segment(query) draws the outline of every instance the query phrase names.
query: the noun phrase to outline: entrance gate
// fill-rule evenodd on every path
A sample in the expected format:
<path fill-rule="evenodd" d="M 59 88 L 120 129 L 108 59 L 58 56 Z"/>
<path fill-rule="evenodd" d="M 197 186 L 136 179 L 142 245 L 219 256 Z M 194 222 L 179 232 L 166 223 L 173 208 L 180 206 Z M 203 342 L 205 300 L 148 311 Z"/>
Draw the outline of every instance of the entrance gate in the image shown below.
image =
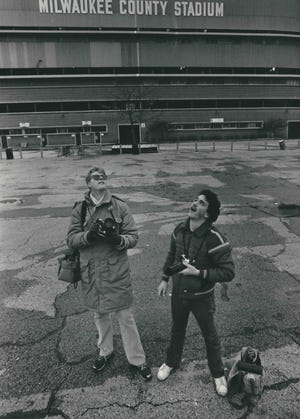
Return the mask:
<path fill-rule="evenodd" d="M 299 139 L 300 137 L 300 121 L 288 121 L 288 139 Z"/>
<path fill-rule="evenodd" d="M 121 124 L 123 125 L 119 125 L 119 141 L 121 145 L 132 145 L 132 126 L 129 124 Z M 135 137 L 138 143 L 140 143 L 140 126 L 139 124 L 135 124 L 133 125 L 134 133 Z"/>

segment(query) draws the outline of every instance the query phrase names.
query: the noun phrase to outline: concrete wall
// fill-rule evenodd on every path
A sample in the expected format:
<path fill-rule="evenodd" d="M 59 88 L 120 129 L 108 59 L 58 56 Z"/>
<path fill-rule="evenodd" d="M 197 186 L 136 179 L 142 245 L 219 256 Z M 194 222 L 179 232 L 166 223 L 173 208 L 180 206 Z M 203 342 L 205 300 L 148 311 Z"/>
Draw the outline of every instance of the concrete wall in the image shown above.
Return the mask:
<path fill-rule="evenodd" d="M 299 0 L 253 0 L 193 1 L 186 2 L 169 0 L 163 0 L 157 8 L 151 0 L 147 0 L 148 8 L 143 10 L 139 6 L 143 3 L 139 0 L 100 0 L 96 2 L 84 0 L 1 0 L 0 9 L 0 26 L 27 27 L 78 27 L 87 28 L 91 27 L 110 28 L 146 28 L 197 29 L 195 30 L 214 29 L 285 31 L 299 31 Z"/>

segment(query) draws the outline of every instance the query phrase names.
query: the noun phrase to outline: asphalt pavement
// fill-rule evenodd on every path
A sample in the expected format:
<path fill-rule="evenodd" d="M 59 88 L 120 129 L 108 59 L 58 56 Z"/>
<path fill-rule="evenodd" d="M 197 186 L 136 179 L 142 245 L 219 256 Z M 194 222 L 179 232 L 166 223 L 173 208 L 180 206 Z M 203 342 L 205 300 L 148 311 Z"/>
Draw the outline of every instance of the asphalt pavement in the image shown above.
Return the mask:
<path fill-rule="evenodd" d="M 300 151 L 295 141 L 292 146 L 280 151 L 276 144 L 252 147 L 226 144 L 215 148 L 190 145 L 160 147 L 158 153 L 125 154 L 119 155 L 89 153 L 64 157 L 53 151 L 45 152 L 42 159 L 39 152 L 22 152 L 22 159 L 17 153 L 14 160 L 0 159 L 0 275 L 1 287 L 0 312 L 0 418 L 135 418 L 139 419 L 158 418 L 255 418 L 282 419 L 299 417 L 300 364 L 299 360 L 300 228 Z M 228 359 L 245 345 L 259 349 L 265 372 L 264 392 L 254 407 L 237 396 L 234 404 L 216 394 L 207 366 L 204 343 L 193 317 L 189 322 L 181 368 L 163 383 L 156 379 L 157 369 L 164 360 L 171 327 L 170 298 L 159 298 L 156 293 L 172 230 L 177 222 L 185 218 L 191 202 L 204 186 L 217 192 L 222 203 L 222 212 L 216 224 L 232 243 L 237 276 L 226 290 L 216 285 L 216 322 L 221 340 L 224 359 Z M 91 166 L 103 166 L 108 173 L 110 189 L 129 204 L 136 220 L 140 236 L 137 246 L 129 251 L 135 298 L 134 311 L 148 363 L 152 367 L 153 379 L 146 383 L 129 371 L 118 328 L 115 322 L 115 357 L 107 368 L 97 375 L 90 368 L 96 353 L 96 332 L 91 314 L 81 307 L 79 290 L 57 281 L 57 259 L 65 247 L 65 236 L 73 203 L 80 200 L 85 190 L 85 174 Z"/>

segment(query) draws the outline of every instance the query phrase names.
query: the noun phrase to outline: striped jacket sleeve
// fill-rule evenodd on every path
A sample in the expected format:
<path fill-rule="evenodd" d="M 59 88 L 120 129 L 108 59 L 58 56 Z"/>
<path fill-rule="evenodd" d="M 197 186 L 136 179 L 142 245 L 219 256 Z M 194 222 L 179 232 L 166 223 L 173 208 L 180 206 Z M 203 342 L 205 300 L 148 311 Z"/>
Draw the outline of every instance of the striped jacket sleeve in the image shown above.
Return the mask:
<path fill-rule="evenodd" d="M 230 244 L 227 240 L 215 227 L 211 227 L 210 233 L 208 237 L 208 253 L 210 261 L 210 267 L 208 268 L 208 272 L 206 280 L 210 281 L 214 283 L 219 282 L 227 282 L 231 281 L 234 277 L 235 273 L 235 268 L 232 256 L 232 249 Z"/>
<path fill-rule="evenodd" d="M 169 250 L 164 264 L 163 267 L 163 274 L 166 276 L 168 276 L 167 269 L 174 263 L 176 250 L 176 239 L 175 234 L 173 231 L 171 238 Z"/>

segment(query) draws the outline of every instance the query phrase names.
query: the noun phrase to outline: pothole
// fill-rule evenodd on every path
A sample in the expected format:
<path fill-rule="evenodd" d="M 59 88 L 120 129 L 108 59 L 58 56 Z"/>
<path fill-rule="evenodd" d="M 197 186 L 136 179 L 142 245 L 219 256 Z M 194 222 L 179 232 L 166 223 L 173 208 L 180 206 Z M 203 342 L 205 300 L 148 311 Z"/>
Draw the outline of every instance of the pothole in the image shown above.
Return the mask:
<path fill-rule="evenodd" d="M 299 217 L 300 215 L 300 205 L 298 204 L 286 204 L 280 203 L 277 208 L 279 216 L 284 217 Z"/>
<path fill-rule="evenodd" d="M 261 202 L 248 202 L 247 205 L 251 208 L 255 209 L 263 213 L 271 215 L 279 218 L 300 217 L 300 204 L 276 202 L 263 201 Z"/>

